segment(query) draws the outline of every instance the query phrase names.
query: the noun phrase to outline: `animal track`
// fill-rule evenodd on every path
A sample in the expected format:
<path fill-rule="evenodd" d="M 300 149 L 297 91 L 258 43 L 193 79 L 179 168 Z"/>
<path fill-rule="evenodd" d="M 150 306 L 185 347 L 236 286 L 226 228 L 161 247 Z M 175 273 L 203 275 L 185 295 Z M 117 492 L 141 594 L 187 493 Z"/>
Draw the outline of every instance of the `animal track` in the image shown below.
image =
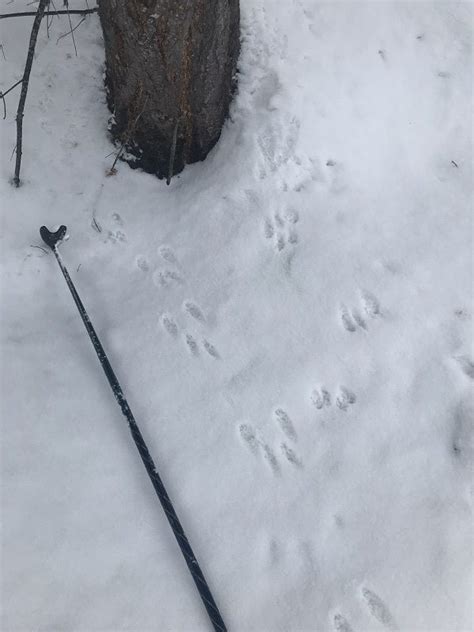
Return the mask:
<path fill-rule="evenodd" d="M 255 431 L 251 425 L 247 424 L 241 424 L 239 427 L 239 432 L 242 439 L 253 454 L 257 455 L 262 449 L 263 457 L 274 472 L 276 473 L 279 468 L 277 460 L 273 452 L 269 446 L 258 438 Z"/>
<path fill-rule="evenodd" d="M 340 392 L 336 399 L 336 404 L 342 411 L 347 411 L 348 407 L 356 402 L 356 395 L 344 387 L 340 387 Z"/>
<path fill-rule="evenodd" d="M 303 465 L 302 462 L 295 453 L 294 450 L 289 447 L 288 447 L 286 443 L 282 443 L 280 447 L 283 454 L 290 463 L 299 468 L 302 468 Z"/>
<path fill-rule="evenodd" d="M 319 410 L 323 409 L 325 407 L 330 407 L 332 403 L 332 398 L 330 392 L 323 387 L 316 388 L 311 392 L 310 399 L 314 406 Z M 356 395 L 344 386 L 340 386 L 335 398 L 336 405 L 343 411 L 347 411 L 350 405 L 353 405 L 357 400 Z"/>
<path fill-rule="evenodd" d="M 268 463 L 273 472 L 276 473 L 279 471 L 279 466 L 276 457 L 270 447 L 266 444 L 261 444 L 262 449 L 264 458 Z"/>
<path fill-rule="evenodd" d="M 158 268 L 153 274 L 153 282 L 155 286 L 163 288 L 170 288 L 170 287 L 184 284 L 184 278 L 179 270 L 171 268 Z M 161 246 L 158 250 L 159 255 L 165 262 L 178 267 L 179 263 L 171 248 L 167 246 Z M 150 266 L 147 260 L 144 256 L 140 255 L 136 258 L 136 266 L 144 272 L 149 272 Z"/>
<path fill-rule="evenodd" d="M 288 233 L 288 243 L 294 245 L 298 243 L 298 236 L 295 230 L 294 229 L 290 229 Z"/>
<path fill-rule="evenodd" d="M 190 301 L 186 301 L 183 305 L 183 309 L 193 318 L 201 323 L 205 323 L 205 318 L 200 308 L 194 303 Z"/>
<path fill-rule="evenodd" d="M 277 236 L 276 245 L 277 250 L 280 252 L 284 249 L 285 245 L 285 241 L 284 236 L 280 234 L 280 235 Z"/>
<path fill-rule="evenodd" d="M 354 332 L 356 331 L 356 327 L 350 315 L 348 310 L 344 304 L 341 304 L 340 309 L 340 313 L 342 322 L 345 329 L 350 332 Z"/>
<path fill-rule="evenodd" d="M 177 337 L 178 333 L 178 326 L 170 316 L 166 314 L 163 314 L 161 318 L 161 323 L 163 327 L 167 332 L 169 334 L 174 337 Z"/>
<path fill-rule="evenodd" d="M 177 258 L 172 249 L 168 246 L 163 245 L 159 247 L 158 252 L 161 258 L 167 262 L 173 265 L 179 265 Z"/>
<path fill-rule="evenodd" d="M 163 328 L 172 338 L 177 339 L 180 329 L 177 323 L 171 315 L 167 313 L 163 313 L 160 318 L 160 322 Z M 194 356 L 199 356 L 199 345 L 195 337 L 188 332 L 184 331 L 182 333 L 182 338 L 188 351 Z M 215 359 L 220 359 L 220 355 L 216 347 L 211 342 L 204 338 L 202 340 L 202 346 L 208 355 Z"/>
<path fill-rule="evenodd" d="M 361 293 L 361 301 L 364 308 L 366 312 L 369 317 L 374 318 L 380 315 L 380 307 L 378 299 L 372 294 L 369 292 L 365 291 Z"/>
<path fill-rule="evenodd" d="M 280 214 L 275 213 L 272 219 L 269 218 L 265 218 L 263 226 L 263 232 L 266 239 L 273 239 L 276 250 L 280 252 L 285 248 L 286 244 L 296 245 L 298 242 L 298 235 L 295 227 L 299 219 L 298 211 L 290 210 L 286 210 L 282 218 Z"/>
<path fill-rule="evenodd" d="M 216 359 L 220 358 L 219 354 L 216 348 L 210 342 L 205 339 L 203 339 L 203 345 L 208 354 Z"/>
<path fill-rule="evenodd" d="M 114 232 L 109 230 L 107 233 L 107 237 L 106 241 L 109 241 L 113 243 L 122 242 L 126 242 L 126 236 L 124 232 L 119 230 L 118 230 Z"/>
<path fill-rule="evenodd" d="M 342 302 L 339 309 L 340 317 L 344 329 L 352 333 L 356 331 L 357 327 L 367 330 L 367 325 L 359 310 L 356 307 L 350 310 Z M 374 319 L 381 315 L 379 302 L 375 296 L 368 292 L 362 292 L 360 298 L 361 308 L 369 318 Z"/>
<path fill-rule="evenodd" d="M 155 286 L 163 288 L 170 288 L 174 286 L 178 286 L 183 285 L 185 281 L 180 271 L 172 268 L 160 268 L 154 271 L 152 278 Z M 179 263 L 171 248 L 167 246 L 161 246 L 158 250 L 160 256 L 163 260 L 172 265 L 179 266 Z M 150 269 L 150 265 L 148 259 L 143 255 L 138 255 L 135 260 L 135 264 L 142 272 L 147 273 Z M 126 241 L 125 235 L 120 230 L 113 233 L 109 230 L 108 235 L 108 239 L 114 242 L 119 241 Z"/>
<path fill-rule="evenodd" d="M 108 230 L 106 234 L 105 242 L 110 242 L 115 244 L 119 242 L 125 242 L 127 241 L 125 232 L 121 230 Z M 111 218 L 116 225 L 116 226 L 121 227 L 123 226 L 123 221 L 118 213 L 114 212 L 111 216 Z M 98 232 L 101 232 L 101 228 L 95 219 L 95 227 Z M 94 225 L 94 219 L 93 221 L 93 227 Z"/>
<path fill-rule="evenodd" d="M 392 615 L 387 606 L 377 594 L 365 587 L 361 587 L 361 594 L 363 602 L 371 616 L 384 626 L 385 628 L 393 631 L 398 630 L 398 628 Z M 332 621 L 335 632 L 354 632 L 353 629 L 347 620 L 339 613 L 335 613 L 332 619 Z"/>
<path fill-rule="evenodd" d="M 299 220 L 299 215 L 297 211 L 289 209 L 285 211 L 284 216 L 285 220 L 289 223 L 292 224 L 296 224 Z"/>
<path fill-rule="evenodd" d="M 274 412 L 274 416 L 283 433 L 290 439 L 293 441 L 296 441 L 297 437 L 295 429 L 292 421 L 286 411 L 281 408 L 277 408 Z"/>
<path fill-rule="evenodd" d="M 333 626 L 335 631 L 338 632 L 353 632 L 353 629 L 347 621 L 341 614 L 338 613 L 334 615 L 333 620 Z"/>
<path fill-rule="evenodd" d="M 192 355 L 196 356 L 199 354 L 199 350 L 198 345 L 196 341 L 192 335 L 188 333 L 185 333 L 184 336 L 185 342 L 188 348 Z"/>
<path fill-rule="evenodd" d="M 149 265 L 147 259 L 143 256 L 140 255 L 136 257 L 136 264 L 138 268 L 144 272 L 148 272 L 149 270 Z"/>
<path fill-rule="evenodd" d="M 325 389 L 323 388 L 319 390 L 318 389 L 314 389 L 311 394 L 311 402 L 315 405 L 317 409 L 321 409 L 326 406 L 329 407 L 331 404 L 331 394 Z"/>
<path fill-rule="evenodd" d="M 353 319 L 358 326 L 365 330 L 367 330 L 367 326 L 359 311 L 357 309 L 353 309 L 351 313 Z"/>
<path fill-rule="evenodd" d="M 166 288 L 170 287 L 174 285 L 183 285 L 183 279 L 177 271 L 169 269 L 164 269 L 162 270 L 158 270 L 154 273 L 153 278 L 155 285 L 161 287 Z"/>
<path fill-rule="evenodd" d="M 245 443 L 252 453 L 257 454 L 259 447 L 259 442 L 256 437 L 255 433 L 252 427 L 246 424 L 242 424 L 239 426 L 239 430 L 241 437 Z"/>
<path fill-rule="evenodd" d="M 367 588 L 362 587 L 361 592 L 362 596 L 370 614 L 378 621 L 391 630 L 396 630 L 397 628 L 394 619 L 387 606 L 377 594 Z"/>
<path fill-rule="evenodd" d="M 275 474 L 280 471 L 280 467 L 277 458 L 270 446 L 262 439 L 257 436 L 257 432 L 248 424 L 240 424 L 239 431 L 242 438 L 255 455 L 261 450 L 263 457 L 267 462 Z M 276 408 L 273 414 L 278 425 L 285 436 L 292 441 L 296 441 L 297 437 L 292 421 L 288 414 L 281 408 Z M 283 456 L 293 467 L 303 468 L 303 463 L 294 450 L 283 441 L 280 445 L 280 449 Z"/>
<path fill-rule="evenodd" d="M 207 355 L 215 359 L 220 359 L 220 355 L 215 345 L 205 338 L 198 342 L 198 335 L 193 327 L 192 333 L 181 329 L 177 320 L 170 313 L 163 313 L 160 317 L 160 322 L 162 327 L 167 334 L 174 339 L 178 339 L 178 334 L 188 352 L 194 356 L 199 356 L 201 346 Z M 168 245 L 163 245 L 158 248 L 158 255 L 168 264 L 172 264 L 176 268 L 168 268 L 158 269 L 152 274 L 153 282 L 156 286 L 164 288 L 170 288 L 183 285 L 185 282 L 180 269 L 178 271 L 179 262 L 173 250 Z M 198 305 L 191 300 L 185 300 L 182 304 L 182 311 L 198 323 L 202 324 L 206 324 L 206 319 L 202 310 Z M 150 266 L 146 257 L 142 255 L 137 255 L 135 262 L 137 267 L 144 272 L 150 271 Z"/>

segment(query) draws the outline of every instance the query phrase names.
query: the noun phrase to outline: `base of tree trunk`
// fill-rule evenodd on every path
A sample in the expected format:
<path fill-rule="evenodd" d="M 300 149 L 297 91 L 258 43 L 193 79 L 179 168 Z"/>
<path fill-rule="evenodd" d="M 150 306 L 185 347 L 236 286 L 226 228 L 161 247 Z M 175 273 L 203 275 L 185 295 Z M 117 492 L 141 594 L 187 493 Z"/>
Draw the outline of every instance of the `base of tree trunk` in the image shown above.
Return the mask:
<path fill-rule="evenodd" d="M 99 13 L 104 36 L 106 57 L 106 84 L 109 107 L 113 114 L 110 127 L 113 138 L 124 148 L 122 156 L 133 167 L 138 167 L 161 178 L 169 178 L 182 171 L 185 165 L 204 159 L 219 139 L 235 87 L 237 61 L 240 48 L 240 16 L 238 0 L 131 0 L 122 3 L 112 0 L 99 0 Z"/>

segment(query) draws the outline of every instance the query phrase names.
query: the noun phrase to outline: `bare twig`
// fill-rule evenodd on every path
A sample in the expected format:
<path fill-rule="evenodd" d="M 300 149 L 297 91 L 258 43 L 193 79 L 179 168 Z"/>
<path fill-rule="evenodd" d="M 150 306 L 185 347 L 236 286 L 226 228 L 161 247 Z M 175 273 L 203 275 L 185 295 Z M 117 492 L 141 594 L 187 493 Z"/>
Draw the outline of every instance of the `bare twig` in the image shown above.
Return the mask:
<path fill-rule="evenodd" d="M 68 0 L 64 0 L 64 5 L 66 6 L 68 19 L 69 22 L 70 32 L 72 39 L 76 57 L 78 56 L 77 49 L 74 34 L 74 30 L 72 26 L 71 16 L 69 8 Z M 82 18 L 81 22 L 79 24 L 85 19 L 86 18 Z"/>
<path fill-rule="evenodd" d="M 0 94 L 4 97 L 11 91 L 21 83 L 22 83 L 23 79 L 23 78 L 19 80 L 12 86 L 6 91 L 5 92 L 1 92 Z"/>
<path fill-rule="evenodd" d="M 31 244 L 30 247 L 32 248 L 36 248 L 41 250 L 47 255 L 49 254 L 48 251 L 41 246 Z"/>
<path fill-rule="evenodd" d="M 97 221 L 95 217 L 94 216 L 91 222 L 91 226 L 99 233 L 103 232 L 102 231 L 102 229 L 100 225 Z"/>
<path fill-rule="evenodd" d="M 49 16 L 60 15 L 66 15 L 70 14 L 83 15 L 92 14 L 97 12 L 99 8 L 95 7 L 94 8 L 78 9 L 61 10 L 49 11 L 48 14 Z M 36 16 L 38 12 L 30 11 L 26 12 L 20 12 L 14 13 L 0 14 L 0 19 L 12 18 L 21 17 Z"/>
<path fill-rule="evenodd" d="M 57 38 L 56 45 L 63 38 L 69 35 L 72 35 L 74 46 L 76 53 L 76 57 L 77 55 L 77 50 L 75 42 L 73 33 L 86 19 L 87 18 L 83 17 L 74 28 L 73 28 L 69 31 L 61 35 Z"/>
<path fill-rule="evenodd" d="M 5 120 L 7 115 L 7 113 L 5 97 L 7 94 L 21 83 L 22 83 L 23 79 L 21 79 L 12 86 L 5 92 L 0 92 L 0 98 L 2 99 L 4 111 L 3 120 Z"/>
<path fill-rule="evenodd" d="M 167 185 L 169 185 L 173 176 L 173 170 L 175 158 L 176 147 L 179 122 L 180 118 L 177 118 L 174 130 L 170 154 L 169 164 L 168 175 L 166 182 Z"/>
<path fill-rule="evenodd" d="M 31 33 L 26 63 L 22 81 L 22 86 L 16 119 L 17 125 L 17 135 L 16 158 L 15 172 L 13 182 L 17 188 L 20 184 L 20 173 L 22 153 L 22 126 L 29 81 L 34 55 L 38 32 L 49 0 L 39 0 L 38 8 L 36 14 Z"/>
<path fill-rule="evenodd" d="M 123 141 L 116 155 L 112 165 L 110 169 L 108 170 L 106 174 L 107 176 L 111 176 L 116 175 L 117 171 L 115 168 L 115 166 L 119 159 L 125 147 L 127 141 Z"/>
<path fill-rule="evenodd" d="M 50 15 L 51 8 L 51 3 L 48 3 L 47 8 L 46 27 L 47 33 L 47 37 L 49 40 L 50 34 L 50 27 L 52 23 L 53 19 L 53 16 Z"/>

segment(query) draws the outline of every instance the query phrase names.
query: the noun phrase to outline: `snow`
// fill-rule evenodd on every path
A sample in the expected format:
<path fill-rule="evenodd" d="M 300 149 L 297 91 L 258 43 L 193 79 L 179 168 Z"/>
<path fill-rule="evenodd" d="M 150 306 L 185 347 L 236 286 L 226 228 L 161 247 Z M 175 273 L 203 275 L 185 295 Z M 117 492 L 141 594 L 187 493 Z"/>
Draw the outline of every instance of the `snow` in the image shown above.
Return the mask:
<path fill-rule="evenodd" d="M 170 186 L 118 162 L 116 176 L 106 177 L 113 160 L 102 79 L 104 55 L 97 16 L 91 16 L 75 31 L 78 58 L 69 36 L 55 42 L 68 29 L 67 18 L 53 19 L 49 41 L 41 27 L 24 120 L 23 187 L 10 187 L 17 92 L 7 95 L 8 115 L 2 125 L 1 199 L 2 391 L 2 629 L 10 631 L 208 631 L 207 617 L 53 256 L 40 250 L 39 226 L 67 224 L 70 239 L 60 251 L 120 381 L 230 631 L 466 631 L 472 629 L 472 292 L 472 131 L 471 44 L 472 4 L 456 2 L 339 2 L 242 0 L 242 47 L 238 93 L 220 142 L 205 162 L 188 167 Z M 5 90 L 22 75 L 31 20 L 2 20 L 1 90 Z M 20 0 L 2 7 L 6 13 L 28 6 Z"/>

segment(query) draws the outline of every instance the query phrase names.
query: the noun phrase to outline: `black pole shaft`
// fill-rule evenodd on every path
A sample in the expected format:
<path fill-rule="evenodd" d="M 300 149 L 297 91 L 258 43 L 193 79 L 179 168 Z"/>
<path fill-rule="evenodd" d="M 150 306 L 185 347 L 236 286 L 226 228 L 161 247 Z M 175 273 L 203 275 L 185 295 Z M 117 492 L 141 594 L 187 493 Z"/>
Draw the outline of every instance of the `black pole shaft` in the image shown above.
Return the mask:
<path fill-rule="evenodd" d="M 220 632 L 226 632 L 227 629 L 198 563 L 162 481 L 160 477 L 134 417 L 104 350 L 66 268 L 55 245 L 52 249 L 60 267 L 94 348 L 116 399 L 128 423 L 133 438 L 147 472 L 186 562 L 215 631 Z"/>

